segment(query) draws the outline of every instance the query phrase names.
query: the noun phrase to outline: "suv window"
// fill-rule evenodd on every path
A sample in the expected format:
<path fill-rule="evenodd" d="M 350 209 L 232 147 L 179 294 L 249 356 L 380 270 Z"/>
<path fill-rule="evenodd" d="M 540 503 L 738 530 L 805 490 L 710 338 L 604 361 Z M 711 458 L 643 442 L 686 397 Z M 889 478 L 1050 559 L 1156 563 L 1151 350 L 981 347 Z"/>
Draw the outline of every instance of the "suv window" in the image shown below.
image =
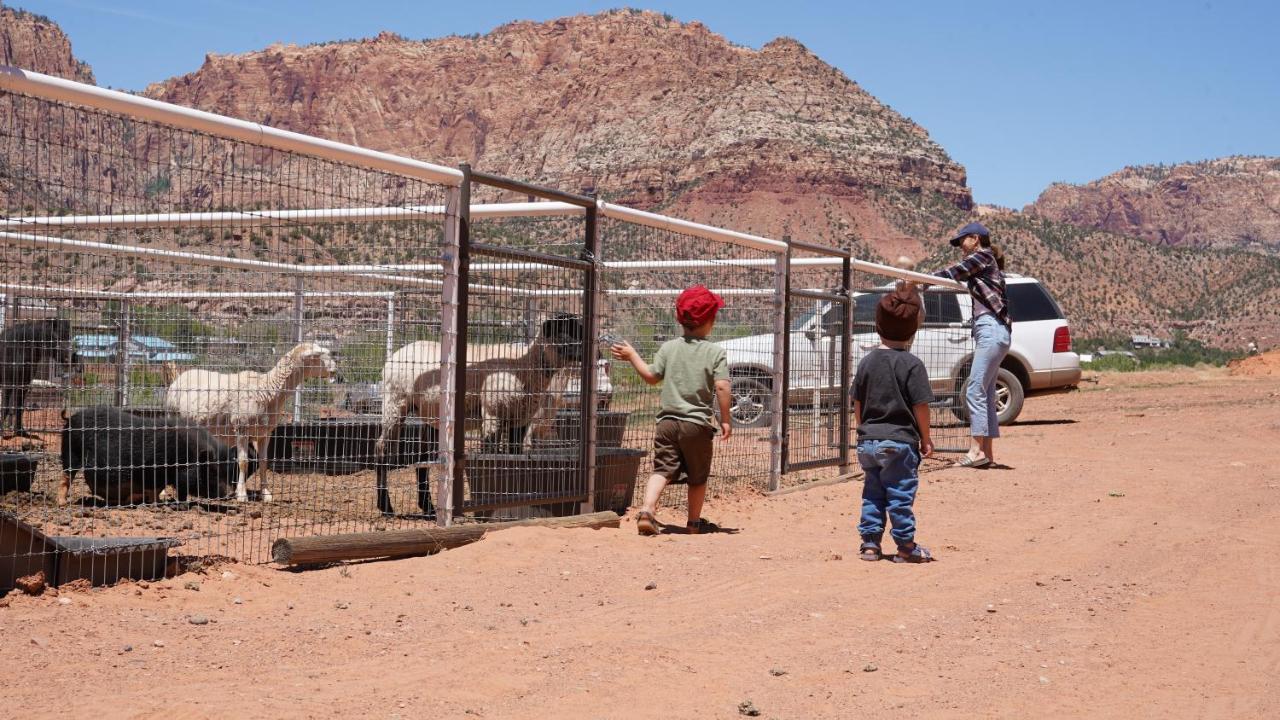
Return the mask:
<path fill-rule="evenodd" d="M 925 322 L 931 324 L 946 324 L 962 322 L 962 318 L 956 292 L 925 292 L 924 298 Z"/>
<path fill-rule="evenodd" d="M 867 332 L 867 325 L 874 329 L 875 317 L 875 310 L 881 298 L 886 293 L 880 292 L 871 292 L 864 294 L 854 297 L 854 333 Z"/>
<path fill-rule="evenodd" d="M 1006 289 L 1010 306 L 1010 317 L 1013 322 L 1025 322 L 1062 319 L 1062 314 L 1056 303 L 1039 283 L 1017 283 L 1007 285 Z"/>

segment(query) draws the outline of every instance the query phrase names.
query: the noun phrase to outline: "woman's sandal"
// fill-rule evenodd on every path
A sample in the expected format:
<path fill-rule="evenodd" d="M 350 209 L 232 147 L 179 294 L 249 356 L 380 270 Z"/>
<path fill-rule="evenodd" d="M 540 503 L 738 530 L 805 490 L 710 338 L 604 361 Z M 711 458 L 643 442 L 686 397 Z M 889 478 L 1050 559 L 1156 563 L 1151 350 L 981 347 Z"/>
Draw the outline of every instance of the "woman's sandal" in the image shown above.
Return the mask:
<path fill-rule="evenodd" d="M 659 534 L 659 528 L 653 514 L 647 511 L 641 511 L 637 513 L 637 528 L 640 535 L 649 536 L 653 536 Z"/>
<path fill-rule="evenodd" d="M 989 458 L 983 457 L 975 460 L 966 454 L 957 464 L 959 466 L 977 469 L 987 467 L 992 464 Z"/>
<path fill-rule="evenodd" d="M 896 563 L 924 563 L 933 561 L 932 556 L 928 549 L 918 544 L 914 544 L 908 549 L 900 546 L 896 554 L 892 557 L 892 561 Z"/>
<path fill-rule="evenodd" d="M 878 561 L 882 559 L 883 555 L 881 545 L 877 543 L 869 541 L 864 541 L 859 548 L 860 559 L 866 561 Z"/>

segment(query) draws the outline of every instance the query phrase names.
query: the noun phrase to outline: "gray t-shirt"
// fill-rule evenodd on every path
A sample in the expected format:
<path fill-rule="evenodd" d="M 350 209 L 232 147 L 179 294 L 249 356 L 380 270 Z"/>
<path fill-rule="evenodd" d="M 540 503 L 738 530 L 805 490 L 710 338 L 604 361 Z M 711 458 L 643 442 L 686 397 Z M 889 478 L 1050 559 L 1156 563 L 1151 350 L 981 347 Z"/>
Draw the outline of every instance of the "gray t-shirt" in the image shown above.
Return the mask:
<path fill-rule="evenodd" d="M 890 440 L 916 445 L 920 442 L 920 431 L 912 411 L 913 406 L 934 401 L 926 367 L 920 359 L 906 350 L 878 348 L 868 353 L 859 363 L 856 373 L 853 391 L 855 400 L 861 404 L 863 422 L 857 426 L 858 440 Z"/>
<path fill-rule="evenodd" d="M 664 381 L 661 392 L 661 406 L 656 419 L 671 418 L 705 425 L 718 430 L 714 417 L 713 404 L 715 397 L 714 386 L 715 380 L 729 380 L 726 351 L 719 345 L 704 338 L 686 336 L 668 341 L 661 346 L 650 365 L 651 371 Z"/>

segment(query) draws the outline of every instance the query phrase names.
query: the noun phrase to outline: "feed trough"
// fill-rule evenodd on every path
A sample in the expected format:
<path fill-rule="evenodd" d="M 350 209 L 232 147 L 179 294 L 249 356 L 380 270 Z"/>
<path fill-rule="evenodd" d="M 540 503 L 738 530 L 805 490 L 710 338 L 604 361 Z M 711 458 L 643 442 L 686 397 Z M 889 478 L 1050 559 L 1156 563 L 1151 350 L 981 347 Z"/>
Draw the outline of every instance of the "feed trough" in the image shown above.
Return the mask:
<path fill-rule="evenodd" d="M 152 580 L 163 577 L 166 572 L 168 549 L 180 545 L 181 541 L 175 538 L 153 537 L 63 537 L 47 536 L 37 528 L 20 520 L 10 513 L 0 511 L 0 592 L 6 592 L 14 587 L 18 578 L 43 571 L 47 583 L 55 586 L 83 578 L 95 585 L 111 584 L 121 579 Z"/>

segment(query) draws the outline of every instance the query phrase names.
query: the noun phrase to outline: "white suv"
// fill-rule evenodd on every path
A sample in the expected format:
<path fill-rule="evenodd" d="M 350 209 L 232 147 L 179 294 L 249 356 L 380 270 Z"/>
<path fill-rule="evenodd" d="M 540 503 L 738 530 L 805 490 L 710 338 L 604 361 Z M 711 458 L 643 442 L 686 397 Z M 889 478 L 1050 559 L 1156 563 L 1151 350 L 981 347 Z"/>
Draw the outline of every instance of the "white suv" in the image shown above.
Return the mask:
<path fill-rule="evenodd" d="M 1079 356 L 1072 351 L 1069 326 L 1056 302 L 1038 280 L 1009 274 L 1006 280 L 1013 326 L 1011 349 L 999 371 L 997 405 L 1000 424 L 1012 422 L 1021 412 L 1024 396 L 1072 390 L 1081 377 Z M 962 419 L 968 420 L 962 392 L 972 354 L 971 328 L 972 302 L 969 294 L 934 287 L 924 293 L 925 319 L 911 349 L 925 362 L 936 394 Z M 839 385 L 840 333 L 842 318 L 838 307 L 816 301 L 813 308 L 792 317 L 790 356 L 788 360 L 790 380 L 789 405 L 834 404 L 845 393 Z M 757 335 L 719 342 L 727 351 L 734 396 L 733 419 L 736 425 L 754 427 L 769 425 L 773 352 L 773 335 Z M 854 294 L 853 368 L 866 352 L 880 344 L 874 329 L 874 309 L 887 286 L 876 291 Z"/>

